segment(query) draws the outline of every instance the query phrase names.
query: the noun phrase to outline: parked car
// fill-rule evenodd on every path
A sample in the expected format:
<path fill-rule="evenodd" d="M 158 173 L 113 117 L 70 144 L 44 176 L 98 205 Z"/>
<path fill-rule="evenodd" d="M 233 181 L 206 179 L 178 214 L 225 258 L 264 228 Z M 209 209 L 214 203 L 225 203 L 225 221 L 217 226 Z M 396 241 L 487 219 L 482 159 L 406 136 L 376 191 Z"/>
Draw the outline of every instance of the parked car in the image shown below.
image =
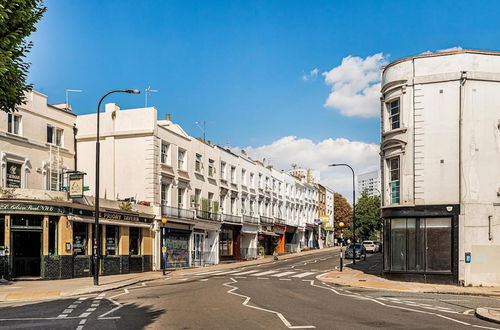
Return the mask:
<path fill-rule="evenodd" d="M 380 241 L 376 241 L 378 240 L 374 241 L 373 240 L 374 244 L 378 245 L 378 252 L 382 252 L 382 242 Z"/>
<path fill-rule="evenodd" d="M 363 241 L 362 243 L 365 248 L 367 252 L 369 252 L 373 253 L 378 252 L 378 245 L 376 245 L 374 241 L 370 240 L 365 240 L 367 241 Z"/>
<path fill-rule="evenodd" d="M 351 243 L 346 249 L 345 254 L 345 258 L 348 259 L 353 259 L 353 255 L 354 255 L 356 259 L 362 259 L 360 258 L 366 259 L 366 249 L 362 243 Z"/>

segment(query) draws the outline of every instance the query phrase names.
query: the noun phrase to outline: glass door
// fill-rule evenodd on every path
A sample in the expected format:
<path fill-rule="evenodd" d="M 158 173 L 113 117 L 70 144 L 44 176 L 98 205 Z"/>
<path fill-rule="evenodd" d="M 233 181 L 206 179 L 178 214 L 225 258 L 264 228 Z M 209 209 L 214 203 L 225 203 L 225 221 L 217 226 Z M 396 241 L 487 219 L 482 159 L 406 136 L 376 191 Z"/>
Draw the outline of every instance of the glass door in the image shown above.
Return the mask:
<path fill-rule="evenodd" d="M 203 260 L 203 244 L 204 234 L 202 233 L 194 233 L 194 243 L 193 258 L 193 262 L 194 266 L 202 266 Z"/>

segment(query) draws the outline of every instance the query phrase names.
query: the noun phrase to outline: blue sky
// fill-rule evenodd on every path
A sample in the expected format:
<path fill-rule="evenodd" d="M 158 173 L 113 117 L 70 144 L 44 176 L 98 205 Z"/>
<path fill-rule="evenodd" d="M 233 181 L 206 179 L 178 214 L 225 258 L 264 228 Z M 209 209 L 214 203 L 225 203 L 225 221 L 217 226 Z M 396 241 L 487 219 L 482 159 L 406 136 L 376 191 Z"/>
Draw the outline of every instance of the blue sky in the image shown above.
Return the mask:
<path fill-rule="evenodd" d="M 157 107 L 162 118 L 167 112 L 194 137 L 202 134 L 193 122 L 206 120 L 211 122 L 208 126 L 208 140 L 233 146 L 260 148 L 287 136 L 308 139 L 316 144 L 328 138 L 377 144 L 379 140 L 379 122 L 377 117 L 346 116 L 337 109 L 324 106 L 331 90 L 322 73 L 338 67 L 347 55 L 363 59 L 381 52 L 385 61 L 456 46 L 475 49 L 498 50 L 500 4 L 496 1 L 419 1 L 402 3 L 395 1 L 139 1 L 50 0 L 45 3 L 49 9 L 32 38 L 35 44 L 28 59 L 32 64 L 29 78 L 36 89 L 48 95 L 50 103 L 64 103 L 64 89 L 83 89 L 84 93 L 71 95 L 70 101 L 76 114 L 93 112 L 100 96 L 109 90 L 117 88 L 137 88 L 143 90 L 149 85 L 160 91 L 151 96 L 149 104 Z M 144 95 L 123 95 L 108 98 L 126 108 L 144 106 Z M 317 68 L 318 75 L 305 81 L 302 76 Z"/>

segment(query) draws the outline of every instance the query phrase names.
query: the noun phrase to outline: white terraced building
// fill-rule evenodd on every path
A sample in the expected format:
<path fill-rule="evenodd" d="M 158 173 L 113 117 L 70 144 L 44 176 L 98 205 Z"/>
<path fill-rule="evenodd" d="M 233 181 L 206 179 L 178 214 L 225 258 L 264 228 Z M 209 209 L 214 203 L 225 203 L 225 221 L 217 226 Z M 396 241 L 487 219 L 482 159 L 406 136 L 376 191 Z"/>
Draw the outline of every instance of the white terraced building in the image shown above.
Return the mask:
<path fill-rule="evenodd" d="M 252 159 L 244 153 L 236 154 L 229 150 L 190 136 L 167 115 L 165 120 L 157 120 L 158 111 L 154 107 L 124 110 L 112 103 L 105 106 L 105 112 L 101 114 L 101 193 L 109 199 L 120 200 L 126 199 L 151 206 L 156 214 L 153 267 L 158 270 L 165 265 L 162 259 L 162 246 L 168 251 L 168 267 L 204 266 L 226 260 L 251 259 L 264 254 L 295 252 L 311 247 L 319 247 L 317 234 L 318 228 L 317 191 L 316 184 L 303 177 L 296 177 Z M 87 172 L 86 182 L 89 186 L 89 194 L 93 195 L 94 171 L 94 160 L 95 144 L 96 114 L 77 116 L 78 133 L 77 140 L 78 153 L 87 157 L 80 157 L 79 169 Z"/>

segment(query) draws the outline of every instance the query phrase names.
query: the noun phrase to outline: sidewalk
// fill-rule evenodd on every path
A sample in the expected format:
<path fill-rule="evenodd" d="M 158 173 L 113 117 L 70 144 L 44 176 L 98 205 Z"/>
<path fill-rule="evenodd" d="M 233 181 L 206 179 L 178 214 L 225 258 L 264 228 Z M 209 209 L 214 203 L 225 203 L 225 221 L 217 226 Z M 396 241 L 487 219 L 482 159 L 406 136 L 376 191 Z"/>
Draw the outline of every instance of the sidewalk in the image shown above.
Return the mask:
<path fill-rule="evenodd" d="M 462 287 L 453 285 L 435 284 L 430 284 L 415 282 L 408 282 L 396 281 L 383 278 L 382 273 L 382 254 L 375 254 L 368 257 L 366 261 L 356 261 L 356 265 L 349 264 L 343 268 L 343 272 L 337 271 L 331 272 L 318 277 L 318 279 L 324 282 L 342 286 L 347 286 L 363 288 L 388 290 L 404 292 L 431 293 L 449 294 L 472 295 L 495 297 L 500 297 L 500 287 Z M 484 308 L 476 308 L 475 315 L 479 318 L 500 324 L 500 309 L 496 308 L 482 307 Z M 347 262 L 352 263 L 349 259 Z"/>
<path fill-rule="evenodd" d="M 161 271 L 155 272 L 136 273 L 117 275 L 99 276 L 100 286 L 94 286 L 92 277 L 77 278 L 60 280 L 8 281 L 0 282 L 0 302 L 14 302 L 36 300 L 56 299 L 60 297 L 64 297 L 95 293 L 112 290 L 142 282 L 145 282 L 165 278 Z M 267 257 L 255 260 L 223 264 L 200 268 L 192 268 L 170 271 L 167 274 L 186 274 L 202 270 L 219 270 L 234 269 L 249 266 L 274 262 L 274 256 L 265 256 Z M 328 251 L 334 251 L 339 248 L 326 248 L 319 250 L 311 250 L 298 253 L 288 254 L 279 256 L 279 260 L 283 260 Z"/>
<path fill-rule="evenodd" d="M 331 272 L 323 275 L 317 278 L 325 282 L 338 285 L 365 288 L 370 288 L 392 290 L 408 292 L 430 293 L 453 294 L 462 294 L 500 297 L 500 287 L 462 287 L 453 285 L 437 284 L 431 284 L 415 282 L 407 282 L 391 280 L 387 279 L 382 276 L 382 254 L 378 253 L 368 256 L 366 261 L 356 261 L 356 266 L 351 265 L 351 260 L 343 261 L 349 265 L 343 267 L 343 272 L 337 271 Z"/>

